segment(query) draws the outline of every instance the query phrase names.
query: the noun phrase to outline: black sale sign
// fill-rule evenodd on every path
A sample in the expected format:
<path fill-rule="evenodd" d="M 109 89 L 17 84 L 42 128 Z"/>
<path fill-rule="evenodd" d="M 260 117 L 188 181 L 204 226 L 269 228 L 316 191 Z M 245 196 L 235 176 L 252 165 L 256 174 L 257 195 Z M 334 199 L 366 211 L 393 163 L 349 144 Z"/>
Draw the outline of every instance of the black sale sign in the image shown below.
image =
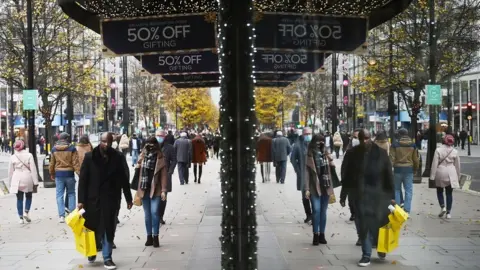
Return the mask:
<path fill-rule="evenodd" d="M 274 87 L 281 88 L 286 87 L 292 83 L 291 81 L 256 81 L 255 84 L 256 87 Z"/>
<path fill-rule="evenodd" d="M 167 55 L 143 55 L 141 58 L 142 67 L 151 74 L 177 74 L 200 73 L 218 73 L 219 71 L 218 54 L 213 51 L 203 51 L 201 52 L 179 53 Z"/>
<path fill-rule="evenodd" d="M 219 87 L 220 85 L 220 84 L 218 80 L 216 81 L 200 81 L 188 82 L 184 82 L 172 83 L 173 86 L 177 88 L 204 88 Z"/>
<path fill-rule="evenodd" d="M 366 42 L 368 30 L 368 20 L 366 17 L 311 14 L 295 13 L 283 13 L 266 12 L 258 14 L 255 24 L 255 30 L 256 34 L 255 45 L 258 50 L 276 50 L 295 51 L 300 50 L 314 52 L 352 52 Z"/>
<path fill-rule="evenodd" d="M 292 82 L 297 80 L 301 78 L 303 74 L 295 74 L 275 73 L 255 73 L 254 76 L 255 76 L 255 80 L 262 81 L 285 81 Z"/>
<path fill-rule="evenodd" d="M 101 33 L 104 46 L 117 55 L 138 55 L 168 53 L 179 51 L 196 51 L 209 50 L 216 48 L 215 23 L 207 13 L 201 13 L 199 14 L 179 14 L 154 17 L 124 18 L 105 19 L 101 21 Z"/>
<path fill-rule="evenodd" d="M 255 54 L 255 72 L 298 73 L 313 72 L 321 68 L 324 64 L 324 53 L 300 52 L 277 52 L 257 51 Z"/>
<path fill-rule="evenodd" d="M 165 80 L 171 83 L 182 83 L 182 82 L 186 83 L 190 82 L 211 81 L 218 81 L 220 77 L 219 73 L 214 73 L 212 74 L 194 74 L 174 75 L 166 75 L 162 76 Z"/>

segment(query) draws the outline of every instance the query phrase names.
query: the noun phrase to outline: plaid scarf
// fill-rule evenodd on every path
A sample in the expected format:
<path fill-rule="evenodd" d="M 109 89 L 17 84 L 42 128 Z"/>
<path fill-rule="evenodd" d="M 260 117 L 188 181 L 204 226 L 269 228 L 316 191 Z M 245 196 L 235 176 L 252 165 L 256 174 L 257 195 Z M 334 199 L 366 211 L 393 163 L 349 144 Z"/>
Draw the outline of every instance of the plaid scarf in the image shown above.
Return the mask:
<path fill-rule="evenodd" d="M 321 151 L 318 151 L 314 153 L 314 160 L 317 172 L 317 175 L 320 182 L 320 186 L 323 188 L 327 188 L 331 186 L 331 182 L 329 170 L 329 166 L 328 161 L 325 154 L 320 152 Z"/>
<path fill-rule="evenodd" d="M 140 186 L 142 190 L 146 190 L 151 184 L 151 179 L 149 179 L 149 171 L 153 171 L 155 169 L 156 163 L 157 155 L 156 151 L 149 151 L 147 150 L 144 157 L 142 165 L 142 177 L 141 181 Z"/>

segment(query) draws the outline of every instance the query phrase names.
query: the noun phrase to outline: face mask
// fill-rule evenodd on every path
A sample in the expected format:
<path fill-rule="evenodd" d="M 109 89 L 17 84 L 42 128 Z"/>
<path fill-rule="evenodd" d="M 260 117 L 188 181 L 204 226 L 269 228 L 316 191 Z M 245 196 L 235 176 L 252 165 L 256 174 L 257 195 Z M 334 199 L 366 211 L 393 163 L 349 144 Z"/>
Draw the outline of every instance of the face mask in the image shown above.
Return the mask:
<path fill-rule="evenodd" d="M 360 142 L 358 138 L 353 138 L 352 141 L 352 146 L 354 147 L 360 144 Z"/>
<path fill-rule="evenodd" d="M 157 140 L 160 144 L 163 143 L 164 139 L 164 137 L 159 137 L 161 136 L 155 138 L 157 139 Z"/>
<path fill-rule="evenodd" d="M 312 135 L 304 135 L 304 139 L 306 142 L 310 142 L 312 138 Z"/>

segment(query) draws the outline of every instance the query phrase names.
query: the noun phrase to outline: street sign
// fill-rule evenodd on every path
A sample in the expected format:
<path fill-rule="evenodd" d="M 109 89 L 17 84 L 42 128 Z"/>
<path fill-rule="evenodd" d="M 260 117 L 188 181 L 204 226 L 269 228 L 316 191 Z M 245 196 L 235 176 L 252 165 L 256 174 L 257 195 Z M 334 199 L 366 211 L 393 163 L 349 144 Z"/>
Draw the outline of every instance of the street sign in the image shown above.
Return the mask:
<path fill-rule="evenodd" d="M 255 54 L 255 72 L 272 72 L 295 73 L 313 72 L 317 70 L 323 66 L 324 62 L 324 53 L 289 52 L 275 52 L 257 51 Z"/>
<path fill-rule="evenodd" d="M 210 50 L 216 47 L 215 20 L 209 19 L 208 13 L 199 13 L 195 14 L 179 14 L 154 17 L 105 19 L 100 22 L 103 45 L 117 55 L 141 55 L 150 54 L 169 53 L 188 50 L 193 51 Z"/>
<path fill-rule="evenodd" d="M 38 108 L 38 90 L 23 90 L 23 109 L 24 111 L 31 110 L 37 110 Z"/>
<path fill-rule="evenodd" d="M 151 74 L 176 74 L 215 73 L 219 73 L 218 54 L 213 51 L 203 51 L 201 52 L 177 53 L 169 55 L 143 55 L 141 58 L 142 67 Z"/>
<path fill-rule="evenodd" d="M 255 26 L 256 37 L 255 42 L 257 50 L 286 50 L 290 51 L 301 50 L 313 52 L 352 52 L 366 42 L 368 30 L 368 21 L 367 17 L 343 16 L 311 14 L 288 13 L 264 12 L 259 14 Z"/>
<path fill-rule="evenodd" d="M 258 79 L 255 83 L 255 86 L 258 87 L 274 87 L 281 88 L 286 87 L 292 83 L 291 81 L 258 81 Z"/>
<path fill-rule="evenodd" d="M 301 78 L 303 74 L 294 74 L 276 73 L 256 73 L 255 75 L 254 73 L 255 79 L 255 80 L 264 81 L 287 81 L 292 82 L 297 80 Z"/>
<path fill-rule="evenodd" d="M 427 85 L 426 88 L 426 104 L 429 105 L 442 105 L 442 95 L 441 86 L 439 85 Z"/>
<path fill-rule="evenodd" d="M 186 82 L 205 81 L 217 81 L 221 78 L 219 73 L 215 73 L 213 74 L 195 74 L 175 75 L 166 75 L 162 76 L 162 78 L 171 83 L 179 83 L 183 82 L 188 83 Z"/>

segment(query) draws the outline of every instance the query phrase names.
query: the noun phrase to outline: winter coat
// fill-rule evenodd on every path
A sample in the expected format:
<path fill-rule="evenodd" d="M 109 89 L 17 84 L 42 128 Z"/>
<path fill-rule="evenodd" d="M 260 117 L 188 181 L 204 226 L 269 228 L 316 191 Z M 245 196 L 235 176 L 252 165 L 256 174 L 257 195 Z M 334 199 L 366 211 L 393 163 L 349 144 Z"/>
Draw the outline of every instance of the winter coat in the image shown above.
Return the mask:
<path fill-rule="evenodd" d="M 141 140 L 138 138 L 131 138 L 131 140 L 129 142 L 129 147 L 130 151 L 134 150 L 141 151 L 142 147 L 142 140 Z M 133 149 L 133 141 L 137 142 L 136 143 L 136 149 Z"/>
<path fill-rule="evenodd" d="M 161 196 L 161 192 L 167 192 L 168 176 L 168 172 L 169 168 L 166 165 L 165 157 L 163 155 L 162 151 L 157 151 L 157 159 L 154 172 L 154 176 L 151 185 L 149 197 L 152 198 L 155 196 Z M 139 179 L 142 179 L 142 169 L 141 167 L 143 163 L 144 155 L 146 151 L 142 151 L 138 160 L 137 167 L 140 168 Z M 140 187 L 142 181 L 139 181 L 138 186 L 137 193 L 140 198 L 144 198 L 145 192 Z"/>
<path fill-rule="evenodd" d="M 443 145 L 436 149 L 433 159 L 432 164 L 431 170 L 430 179 L 434 179 L 437 187 L 445 187 L 450 185 L 454 188 L 460 188 L 459 180 L 460 178 L 460 159 L 458 155 L 458 151 L 450 146 Z"/>
<path fill-rule="evenodd" d="M 192 146 L 192 160 L 191 162 L 195 164 L 202 164 L 206 162 L 207 160 L 207 151 L 206 144 L 204 140 L 201 136 L 197 135 L 191 142 Z"/>
<path fill-rule="evenodd" d="M 348 194 L 350 201 L 354 202 L 355 207 L 358 211 L 355 217 L 359 219 L 359 225 L 358 232 L 361 240 L 363 239 L 368 231 L 376 238 L 378 234 L 379 228 L 385 225 L 389 222 L 388 217 L 389 212 L 388 207 L 394 197 L 394 186 L 391 162 L 386 152 L 377 145 L 371 142 L 370 146 L 360 145 L 352 148 L 346 152 L 342 166 L 342 184 L 341 197 L 340 201 L 345 201 Z"/>
<path fill-rule="evenodd" d="M 285 161 L 288 159 L 288 155 L 290 154 L 291 150 L 291 146 L 289 140 L 285 137 L 281 136 L 283 137 L 278 137 L 273 139 L 272 142 L 272 157 L 274 162 Z"/>
<path fill-rule="evenodd" d="M 391 146 L 389 155 L 395 171 L 413 168 L 413 172 L 414 171 L 418 170 L 419 166 L 419 155 L 416 146 L 408 136 L 403 136 L 398 141 L 394 142 Z"/>
<path fill-rule="evenodd" d="M 104 160 L 101 154 L 98 145 L 93 151 L 86 154 L 80 172 L 78 187 L 78 203 L 82 203 L 86 211 L 84 215 L 85 219 L 85 227 L 96 232 L 99 235 L 106 233 L 108 241 L 114 241 L 117 214 L 120 208 L 121 194 L 123 192 L 125 199 L 128 204 L 132 203 L 132 195 L 130 189 L 129 179 L 124 168 L 124 156 L 119 152 L 109 147 L 107 151 L 108 160 Z"/>
<path fill-rule="evenodd" d="M 62 140 L 59 140 L 54 147 L 51 152 L 51 157 L 50 161 L 49 170 L 51 176 L 60 177 L 74 177 L 74 172 L 79 174 L 80 170 L 79 156 L 76 147 Z"/>
<path fill-rule="evenodd" d="M 305 176 L 306 168 L 307 148 L 307 144 L 304 140 L 304 136 L 299 136 L 297 140 L 293 146 L 293 149 L 290 158 L 291 163 L 295 171 L 297 178 L 297 191 L 304 190 Z"/>
<path fill-rule="evenodd" d="M 76 147 L 78 154 L 79 165 L 81 166 L 81 163 L 82 165 L 86 153 L 91 152 L 93 149 L 92 145 L 90 143 L 88 144 L 77 143 Z"/>
<path fill-rule="evenodd" d="M 172 192 L 172 176 L 174 172 L 177 163 L 175 150 L 173 146 L 165 141 L 163 144 L 162 148 L 162 152 L 165 160 L 166 166 L 168 169 L 167 188 L 167 192 Z"/>
<path fill-rule="evenodd" d="M 180 138 L 175 141 L 174 146 L 175 150 L 177 154 L 177 162 L 188 163 L 190 163 L 192 159 L 192 144 L 190 140 L 186 138 Z"/>
<path fill-rule="evenodd" d="M 390 146 L 390 144 L 387 139 L 383 140 L 375 140 L 375 144 L 377 144 L 380 148 L 384 149 L 387 153 L 388 154 L 389 154 Z"/>
<path fill-rule="evenodd" d="M 123 151 L 123 150 L 131 148 L 130 147 L 130 143 L 129 139 L 127 135 L 123 134 L 121 137 L 118 148 Z"/>
<path fill-rule="evenodd" d="M 319 164 L 319 160 L 315 161 L 317 153 L 313 153 L 311 156 L 307 154 L 306 161 L 305 181 L 304 186 L 304 190 L 309 191 L 313 194 L 315 194 L 318 196 L 325 195 L 329 195 L 329 196 L 333 194 L 333 187 L 331 179 L 330 168 L 329 163 L 326 167 L 328 171 L 324 172 L 319 172 L 323 164 Z M 318 174 L 320 173 L 322 175 L 325 173 L 328 175 L 329 186 L 326 190 L 322 191 Z M 328 158 L 326 158 L 327 162 L 328 163 Z M 321 154 L 317 154 L 321 156 Z M 326 192 L 326 194 L 323 193 Z"/>
<path fill-rule="evenodd" d="M 264 134 L 261 134 L 259 138 L 256 145 L 256 151 L 257 161 L 260 162 L 272 162 L 272 138 Z"/>
<path fill-rule="evenodd" d="M 343 145 L 343 141 L 341 136 L 339 132 L 335 132 L 334 136 L 333 137 L 333 145 L 336 147 L 342 147 Z"/>
<path fill-rule="evenodd" d="M 25 150 L 20 150 L 22 151 L 17 151 L 10 157 L 9 172 L 10 193 L 16 194 L 19 190 L 26 193 L 29 192 L 33 192 L 33 186 L 38 184 L 38 178 L 36 166 L 33 158 L 32 154 Z"/>

